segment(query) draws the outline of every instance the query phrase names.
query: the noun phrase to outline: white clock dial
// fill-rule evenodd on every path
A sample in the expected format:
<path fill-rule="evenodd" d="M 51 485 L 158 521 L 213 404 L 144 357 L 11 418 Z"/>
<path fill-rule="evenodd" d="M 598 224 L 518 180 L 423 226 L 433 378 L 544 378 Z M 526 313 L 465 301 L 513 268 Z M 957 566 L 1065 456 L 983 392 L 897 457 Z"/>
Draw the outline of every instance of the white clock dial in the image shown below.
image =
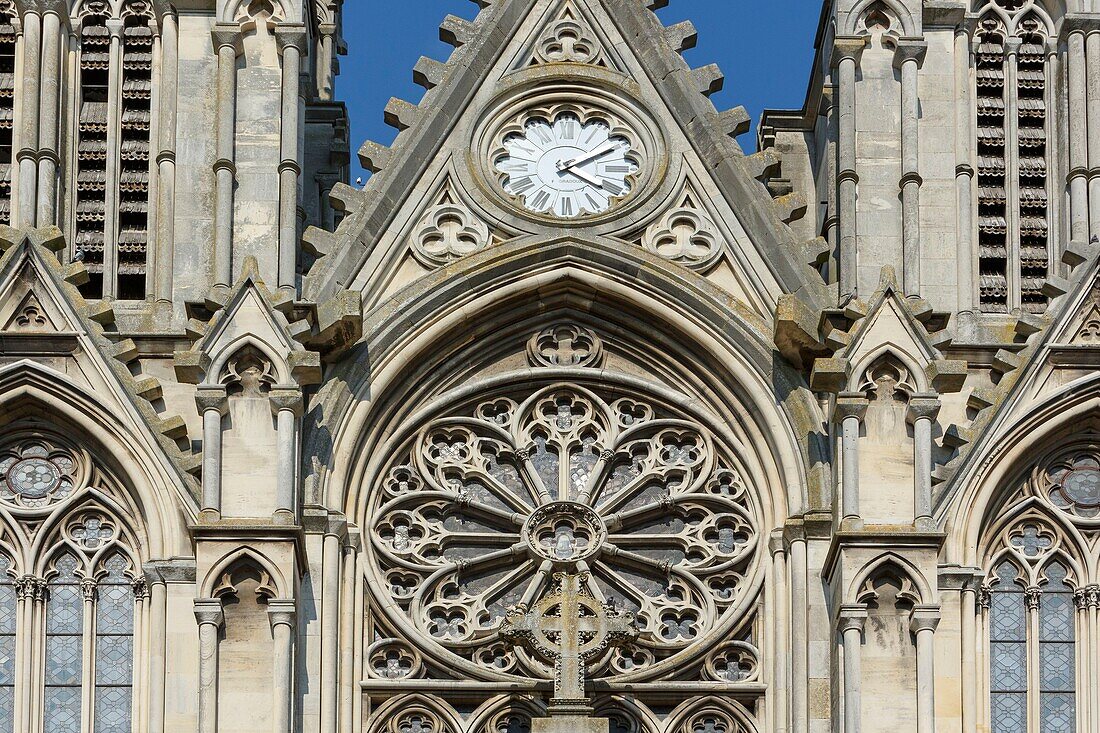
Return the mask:
<path fill-rule="evenodd" d="M 507 194 L 519 197 L 530 211 L 569 218 L 606 212 L 615 200 L 629 194 L 633 185 L 632 175 L 640 168 L 631 153 L 631 143 L 626 137 L 611 134 L 608 124 L 597 120 L 582 122 L 574 114 L 561 114 L 551 123 L 541 119 L 533 119 L 526 124 L 523 134 L 512 134 L 502 142 L 508 153 L 497 160 L 495 168 L 506 175 L 502 186 Z"/>

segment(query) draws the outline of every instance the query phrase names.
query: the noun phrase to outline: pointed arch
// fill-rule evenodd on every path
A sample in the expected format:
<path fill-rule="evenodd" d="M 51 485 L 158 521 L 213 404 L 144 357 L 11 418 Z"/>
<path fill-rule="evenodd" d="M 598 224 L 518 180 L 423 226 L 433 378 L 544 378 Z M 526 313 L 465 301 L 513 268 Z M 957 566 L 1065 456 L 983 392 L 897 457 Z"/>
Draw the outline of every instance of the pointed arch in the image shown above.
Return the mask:
<path fill-rule="evenodd" d="M 707 697 L 686 701 L 675 708 L 669 716 L 665 730 L 671 733 L 693 733 L 696 729 L 695 722 L 710 717 L 715 717 L 726 722 L 725 731 L 742 730 L 746 733 L 755 733 L 759 730 L 753 715 L 734 699 L 720 697 Z"/>
<path fill-rule="evenodd" d="M 866 583 L 881 575 L 887 575 L 898 580 L 908 580 L 913 586 L 918 595 L 920 604 L 933 604 L 936 597 L 929 582 L 914 564 L 893 552 L 887 552 L 864 565 L 856 575 L 846 591 L 844 603 L 859 603 L 862 590 Z"/>
<path fill-rule="evenodd" d="M 857 35 L 860 26 L 864 18 L 869 12 L 874 10 L 876 5 L 881 5 L 886 7 L 902 25 L 902 37 L 913 37 L 919 35 L 919 29 L 916 21 L 906 6 L 897 0 L 860 0 L 847 15 L 842 27 L 842 35 L 849 36 Z"/>
<path fill-rule="evenodd" d="M 276 599 L 294 599 L 294 589 L 290 586 L 286 575 L 268 558 L 264 554 L 249 546 L 242 545 L 226 553 L 213 563 L 199 584 L 201 598 L 210 598 L 218 596 L 219 582 L 224 575 L 238 567 L 250 565 L 268 575 L 274 585 Z"/>
<path fill-rule="evenodd" d="M 206 372 L 206 378 L 203 384 L 218 385 L 229 361 L 246 349 L 251 348 L 264 355 L 270 362 L 276 371 L 278 383 L 283 384 L 290 384 L 294 381 L 285 359 L 280 356 L 272 346 L 250 334 L 244 334 L 223 345 L 218 351 L 211 355 L 211 363 Z"/>
<path fill-rule="evenodd" d="M 861 386 L 865 380 L 865 376 L 872 368 L 885 359 L 894 359 L 908 371 L 913 382 L 912 386 L 915 393 L 927 393 L 931 391 L 924 368 L 919 363 L 918 359 L 899 346 L 891 342 L 887 342 L 876 347 L 860 358 L 851 368 L 847 389 L 854 392 L 861 391 Z"/>
<path fill-rule="evenodd" d="M 365 733 L 400 733 L 400 723 L 407 719 L 419 716 L 429 716 L 429 719 L 438 724 L 431 729 L 436 733 L 462 733 L 466 730 L 457 713 L 442 699 L 434 695 L 411 694 L 409 695 L 395 695 L 379 706 L 364 726 Z"/>
<path fill-rule="evenodd" d="M 23 360 L 0 368 L 0 428 L 24 423 L 45 426 L 67 435 L 76 435 L 91 449 L 96 459 L 120 481 L 120 488 L 129 493 L 147 534 L 147 557 L 156 558 L 188 554 L 189 548 L 184 517 L 198 515 L 194 500 L 172 463 L 154 437 L 136 415 L 129 416 L 107 406 L 96 396 L 64 375 L 30 360 Z"/>

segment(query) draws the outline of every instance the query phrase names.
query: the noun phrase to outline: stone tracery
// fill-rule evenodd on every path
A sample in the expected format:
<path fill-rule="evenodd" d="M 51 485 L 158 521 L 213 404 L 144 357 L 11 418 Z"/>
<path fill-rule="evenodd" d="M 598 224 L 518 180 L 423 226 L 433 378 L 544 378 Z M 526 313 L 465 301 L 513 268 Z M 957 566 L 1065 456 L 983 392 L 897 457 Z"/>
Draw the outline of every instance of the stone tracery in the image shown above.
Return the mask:
<path fill-rule="evenodd" d="M 609 389 L 558 383 L 525 392 L 492 395 L 433 420 L 406 443 L 374 498 L 371 552 L 372 574 L 385 581 L 380 602 L 420 637 L 466 660 L 476 672 L 546 676 L 546 666 L 521 648 L 512 652 L 499 644 L 499 626 L 509 608 L 535 602 L 549 591 L 552 572 L 587 572 L 584 590 L 598 601 L 637 614 L 638 641 L 609 655 L 591 671 L 595 677 L 637 673 L 711 638 L 728 626 L 753 577 L 759 535 L 755 501 L 727 450 L 701 425 L 655 403 Z"/>

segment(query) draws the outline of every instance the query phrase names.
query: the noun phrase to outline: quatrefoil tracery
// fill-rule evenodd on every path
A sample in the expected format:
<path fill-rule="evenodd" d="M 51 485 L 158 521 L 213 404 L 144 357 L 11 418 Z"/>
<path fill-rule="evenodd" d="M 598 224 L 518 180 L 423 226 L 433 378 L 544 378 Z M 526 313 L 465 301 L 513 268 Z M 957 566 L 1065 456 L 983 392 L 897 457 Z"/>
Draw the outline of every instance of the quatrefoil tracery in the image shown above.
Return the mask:
<path fill-rule="evenodd" d="M 549 577 L 555 571 L 588 572 L 587 591 L 599 600 L 636 613 L 639 641 L 612 654 L 598 675 L 634 673 L 697 644 L 727 623 L 730 609 L 745 595 L 759 539 L 755 510 L 742 478 L 714 438 L 697 423 L 664 413 L 634 397 L 602 393 L 571 385 L 553 385 L 519 400 L 501 396 L 473 405 L 455 416 L 439 418 L 418 433 L 389 472 L 374 502 L 371 560 L 383 582 L 373 585 L 386 609 L 404 616 L 420 636 L 492 672 L 526 671 L 546 675 L 547 669 L 521 651 L 500 657 L 498 627 L 509 608 L 534 602 L 548 591 Z"/>

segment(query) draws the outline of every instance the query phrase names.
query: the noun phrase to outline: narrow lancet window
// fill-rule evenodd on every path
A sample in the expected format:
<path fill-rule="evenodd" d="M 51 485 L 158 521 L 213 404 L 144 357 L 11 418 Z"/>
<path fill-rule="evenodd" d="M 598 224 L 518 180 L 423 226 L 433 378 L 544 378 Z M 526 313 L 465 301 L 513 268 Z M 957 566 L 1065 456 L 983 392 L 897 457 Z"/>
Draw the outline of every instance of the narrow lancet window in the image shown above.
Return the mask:
<path fill-rule="evenodd" d="M 123 30 L 120 155 L 118 193 L 118 298 L 123 299 L 143 299 L 146 293 L 150 159 L 150 136 L 153 50 L 153 34 L 148 16 L 133 15 L 126 18 Z"/>
<path fill-rule="evenodd" d="M 106 220 L 106 212 L 110 46 L 110 34 L 104 16 L 89 16 L 83 20 L 80 37 L 79 100 L 74 246 L 77 258 L 82 260 L 89 272 L 89 281 L 81 288 L 85 297 L 98 298 L 104 295 Z"/>
<path fill-rule="evenodd" d="M 84 627 L 81 579 L 76 575 L 77 560 L 69 554 L 57 561 L 54 575 L 48 582 L 49 595 L 46 610 L 44 733 L 81 733 L 82 682 L 83 674 L 83 639 Z"/>
<path fill-rule="evenodd" d="M 115 554 L 105 564 L 106 576 L 98 583 L 96 608 L 95 679 L 94 733 L 131 733 L 133 667 L 133 645 L 135 598 L 132 583 L 125 573 L 127 562 L 121 554 Z"/>
<path fill-rule="evenodd" d="M 0 556 L 0 733 L 14 733 L 14 692 L 15 678 L 17 595 L 10 572 L 11 563 L 8 558 Z"/>
<path fill-rule="evenodd" d="M 0 2 L 0 224 L 11 225 L 11 199 L 14 157 L 14 110 L 16 80 L 15 67 L 17 35 L 14 20 L 14 9 Z"/>

